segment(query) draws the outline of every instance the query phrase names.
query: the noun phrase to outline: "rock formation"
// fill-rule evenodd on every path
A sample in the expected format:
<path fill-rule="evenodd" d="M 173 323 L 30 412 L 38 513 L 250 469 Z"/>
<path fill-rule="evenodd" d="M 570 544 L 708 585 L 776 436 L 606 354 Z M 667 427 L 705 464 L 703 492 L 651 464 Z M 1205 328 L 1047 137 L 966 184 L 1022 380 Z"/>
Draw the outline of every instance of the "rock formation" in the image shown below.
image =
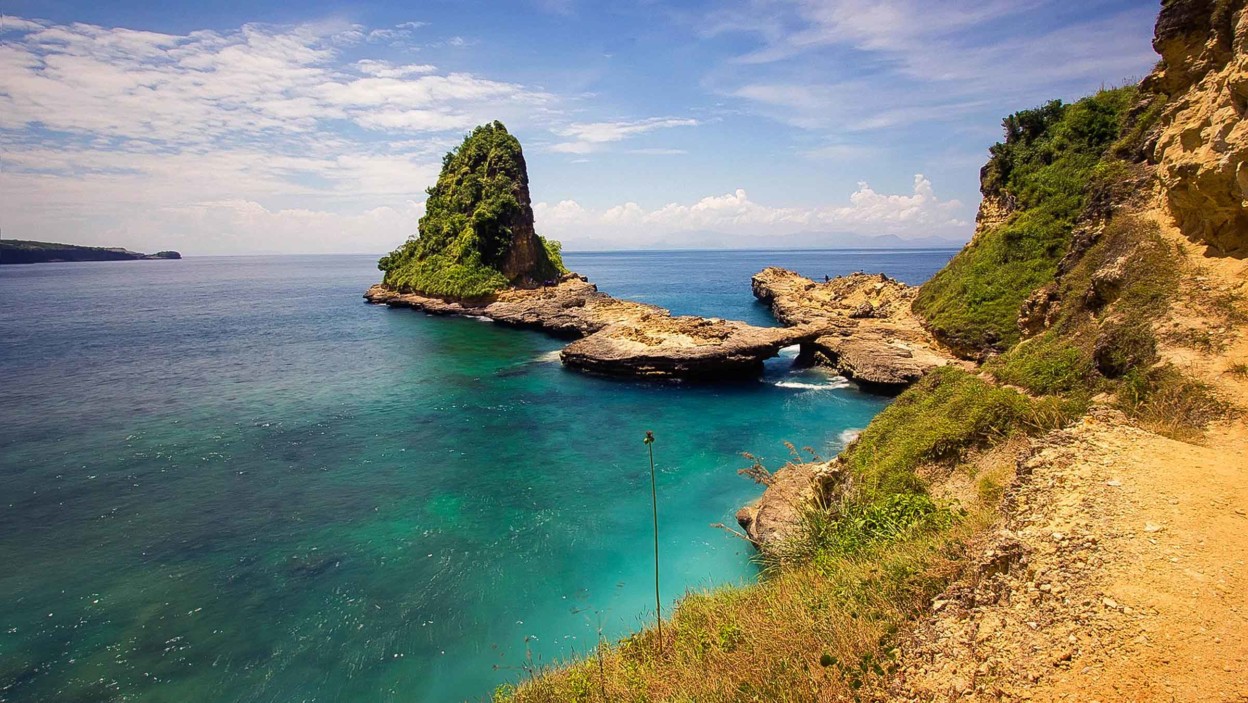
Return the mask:
<path fill-rule="evenodd" d="M 770 305 L 774 314 L 781 323 L 819 329 L 819 334 L 803 348 L 808 357 L 826 364 L 859 383 L 888 388 L 902 388 L 915 382 L 931 369 L 952 362 L 952 356 L 940 349 L 910 310 L 916 289 L 883 275 L 853 274 L 819 284 L 791 271 L 772 267 L 752 277 L 752 290 L 758 299 Z"/>
<path fill-rule="evenodd" d="M 1158 124 L 1156 145 L 1152 154 L 1171 212 L 1186 235 L 1227 254 L 1248 255 L 1248 119 L 1248 16 L 1244 0 L 1166 0 L 1156 26 L 1154 47 L 1163 59 L 1157 70 L 1145 81 L 1144 87 L 1170 97 Z"/>
<path fill-rule="evenodd" d="M 847 474 L 837 459 L 829 462 L 790 464 L 780 469 L 769 477 L 766 490 L 760 498 L 739 510 L 736 515 L 737 522 L 745 531 L 748 538 L 765 554 L 782 557 L 787 542 L 801 531 L 805 509 L 816 504 L 830 505 L 848 487 Z"/>
<path fill-rule="evenodd" d="M 528 183 L 527 168 L 519 141 L 499 122 L 477 127 L 458 148 L 446 155 L 437 184 L 428 191 L 426 213 L 419 223 L 419 234 L 379 261 L 379 269 L 385 272 L 383 284 L 397 291 L 468 300 L 488 295 L 510 286 L 533 286 L 556 278 L 564 270 L 555 245 L 549 246 L 535 232 Z"/>
<path fill-rule="evenodd" d="M 764 360 L 774 356 L 784 347 L 813 341 L 819 330 L 806 326 L 791 328 L 761 328 L 738 322 L 709 318 L 672 316 L 666 309 L 630 301 L 619 301 L 603 293 L 581 276 L 566 274 L 555 286 L 506 290 L 490 298 L 475 302 L 453 301 L 411 293 L 400 293 L 384 285 L 373 286 L 364 296 L 370 302 L 417 309 L 433 314 L 482 316 L 507 325 L 541 330 L 561 337 L 578 339 L 561 352 L 561 359 L 568 367 L 599 374 L 662 379 L 713 380 L 757 375 Z"/>

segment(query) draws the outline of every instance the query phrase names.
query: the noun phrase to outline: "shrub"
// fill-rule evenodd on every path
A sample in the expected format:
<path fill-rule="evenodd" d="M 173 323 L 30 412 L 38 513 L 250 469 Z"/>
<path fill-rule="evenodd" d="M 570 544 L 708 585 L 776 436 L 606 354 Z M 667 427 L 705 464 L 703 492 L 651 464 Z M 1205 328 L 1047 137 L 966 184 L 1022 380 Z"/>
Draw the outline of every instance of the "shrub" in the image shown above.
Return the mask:
<path fill-rule="evenodd" d="M 1211 387 L 1186 375 L 1172 365 L 1166 364 L 1148 370 L 1136 369 L 1127 374 L 1118 395 L 1118 406 L 1146 428 L 1175 439 L 1190 440 L 1198 438 L 1209 422 L 1227 415 L 1231 412 L 1230 406 L 1217 397 Z"/>
<path fill-rule="evenodd" d="M 1054 101 L 1042 107 L 1014 114 L 1004 120 L 1005 140 L 991 148 L 991 159 L 980 176 L 985 197 L 1001 197 L 1018 208 L 1007 222 L 983 232 L 921 289 L 914 303 L 914 310 L 924 317 L 935 335 L 967 357 L 1010 349 L 1021 337 L 1016 323 L 1020 306 L 1030 293 L 1054 278 L 1058 262 L 1068 251 L 1075 222 L 1083 210 L 1096 167 L 1120 132 L 1125 112 L 1137 93 L 1134 87 L 1103 91 L 1069 106 Z"/>

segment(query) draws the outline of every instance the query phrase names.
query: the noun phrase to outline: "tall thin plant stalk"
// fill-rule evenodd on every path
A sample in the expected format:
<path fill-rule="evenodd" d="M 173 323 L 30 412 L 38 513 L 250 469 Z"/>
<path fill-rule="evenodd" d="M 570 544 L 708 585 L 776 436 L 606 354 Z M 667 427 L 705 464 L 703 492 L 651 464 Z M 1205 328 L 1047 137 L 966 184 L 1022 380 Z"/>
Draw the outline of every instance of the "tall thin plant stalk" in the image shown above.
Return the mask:
<path fill-rule="evenodd" d="M 656 620 L 658 639 L 658 647 L 661 651 L 663 642 L 662 633 L 661 606 L 659 583 L 659 539 L 657 509 L 657 485 L 653 451 L 654 437 L 652 431 L 647 431 L 644 441 L 649 451 L 652 497 L 652 509 L 654 533 L 655 586 Z"/>

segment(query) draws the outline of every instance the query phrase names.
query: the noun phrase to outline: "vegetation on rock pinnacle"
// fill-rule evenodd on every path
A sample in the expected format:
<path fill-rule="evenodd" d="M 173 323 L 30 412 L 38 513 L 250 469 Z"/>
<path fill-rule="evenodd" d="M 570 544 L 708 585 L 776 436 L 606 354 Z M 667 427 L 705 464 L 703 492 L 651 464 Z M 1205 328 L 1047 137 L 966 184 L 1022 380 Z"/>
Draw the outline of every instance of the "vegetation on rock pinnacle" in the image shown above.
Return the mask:
<path fill-rule="evenodd" d="M 1011 115 L 1004 120 L 1005 140 L 991 147 L 991 157 L 981 174 L 981 187 L 986 201 L 997 202 L 1007 215 L 1001 224 L 982 226 L 971 243 L 928 283 L 924 285 L 914 303 L 914 310 L 926 318 L 933 335 L 962 355 L 973 359 L 985 353 L 1006 351 L 1021 339 L 1016 320 L 1024 300 L 1035 290 L 1054 278 L 1059 260 L 1069 251 L 1073 231 L 1097 180 L 1106 176 L 1102 162 L 1125 130 L 1128 112 L 1137 99 L 1137 88 L 1130 86 L 1113 90 L 1105 90 L 1070 105 L 1056 101 Z"/>
<path fill-rule="evenodd" d="M 465 299 L 484 297 L 510 285 L 527 285 L 552 280 L 565 271 L 557 242 L 548 242 L 535 233 L 529 192 L 527 170 L 520 143 L 499 121 L 475 128 L 458 148 L 446 154 L 437 184 L 427 190 L 426 213 L 419 223 L 419 234 L 379 261 L 378 268 L 385 273 L 383 282 L 392 288 L 431 295 Z"/>

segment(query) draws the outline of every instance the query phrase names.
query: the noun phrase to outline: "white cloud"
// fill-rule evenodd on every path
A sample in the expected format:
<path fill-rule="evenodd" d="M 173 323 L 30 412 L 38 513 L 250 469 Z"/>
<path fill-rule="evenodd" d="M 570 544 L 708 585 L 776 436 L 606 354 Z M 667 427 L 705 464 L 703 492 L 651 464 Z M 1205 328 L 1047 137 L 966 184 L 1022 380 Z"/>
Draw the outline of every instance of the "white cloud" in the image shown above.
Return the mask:
<path fill-rule="evenodd" d="M 1052 21 L 1069 17 L 1069 8 L 1057 0 L 951 0 L 935 3 L 918 0 L 782 0 L 765 4 L 749 2 L 719 10 L 704 21 L 705 34 L 737 33 L 756 37 L 759 45 L 712 72 L 707 82 L 721 93 L 742 99 L 760 113 L 800 128 L 823 130 L 877 130 L 929 122 L 951 123 L 987 112 L 994 116 L 1058 96 L 1081 95 L 1101 85 L 1144 74 L 1156 60 L 1148 45 L 1156 8 L 1147 4 L 1095 20 Z"/>
<path fill-rule="evenodd" d="M 671 203 L 650 210 L 631 201 L 602 210 L 589 209 L 570 199 L 553 204 L 539 203 L 533 206 L 538 230 L 573 245 L 578 241 L 605 239 L 624 245 L 645 244 L 675 233 L 697 231 L 755 235 L 764 241 L 766 237 L 812 231 L 824 231 L 910 235 L 927 234 L 962 235 L 968 223 L 962 218 L 963 204 L 956 200 L 943 200 L 937 197 L 930 181 L 922 175 L 915 175 L 912 192 L 903 194 L 882 194 L 862 182 L 846 203 L 803 208 L 770 206 L 751 200 L 744 188 L 722 195 L 706 197 L 690 204 Z"/>
<path fill-rule="evenodd" d="M 584 154 L 599 150 L 604 145 L 657 130 L 678 127 L 696 126 L 700 123 L 696 119 L 683 118 L 658 117 L 635 121 L 624 121 L 581 123 L 574 123 L 553 130 L 557 135 L 571 140 L 553 145 L 550 149 L 556 152 L 575 154 Z"/>
<path fill-rule="evenodd" d="M 391 248 L 416 229 L 409 210 L 436 178 L 442 154 L 470 127 L 495 118 L 527 124 L 553 109 L 558 98 L 543 91 L 466 72 L 442 72 L 430 64 L 396 64 L 377 59 L 343 56 L 345 44 L 357 55 L 381 35 L 360 27 L 333 22 L 287 27 L 248 24 L 234 31 L 162 34 L 78 23 L 63 25 L 5 18 L 5 41 L 0 46 L 0 148 L 5 153 L 0 188 L 6 236 L 152 248 L 181 248 L 190 253 L 237 251 L 383 250 Z M 385 31 L 395 41 L 419 27 L 409 23 Z M 379 227 L 377 237 L 364 239 L 361 228 L 371 223 Z M 237 235 L 211 228 L 241 227 Z M 203 243 L 187 240 L 192 234 L 205 236 Z M 368 131 L 342 129 L 347 122 Z"/>
<path fill-rule="evenodd" d="M 427 64 L 418 64 L 396 65 L 386 61 L 366 59 L 357 61 L 355 65 L 361 73 L 381 78 L 403 78 L 414 75 L 420 75 L 432 73 L 437 70 L 435 66 Z"/>

